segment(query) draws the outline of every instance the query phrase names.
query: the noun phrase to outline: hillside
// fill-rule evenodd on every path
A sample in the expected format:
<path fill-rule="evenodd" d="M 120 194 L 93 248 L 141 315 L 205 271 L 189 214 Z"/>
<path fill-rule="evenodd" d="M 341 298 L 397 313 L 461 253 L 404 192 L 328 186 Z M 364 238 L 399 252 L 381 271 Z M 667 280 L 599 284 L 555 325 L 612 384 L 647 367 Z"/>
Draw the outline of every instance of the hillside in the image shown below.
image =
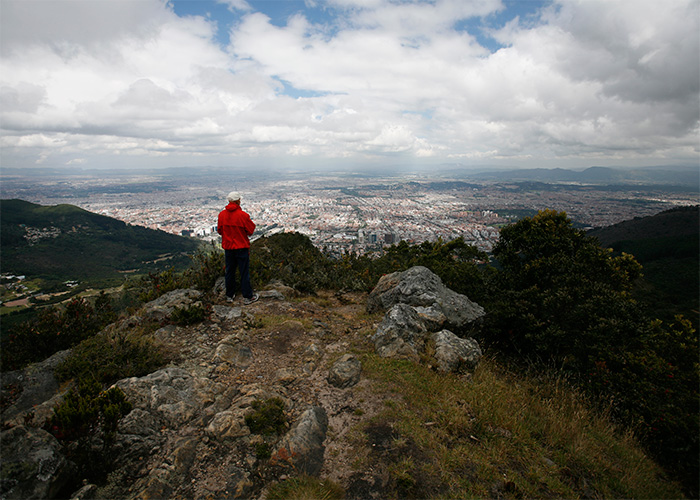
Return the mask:
<path fill-rule="evenodd" d="M 188 259 L 182 254 L 195 251 L 199 244 L 195 240 L 137 226 L 130 226 L 121 221 L 87 211 L 73 205 L 42 206 L 21 200 L 13 199 L 0 201 L 2 268 L 2 272 L 59 282 L 69 280 L 92 281 L 119 277 L 125 272 L 144 272 L 157 269 L 170 265 L 180 268 L 189 264 Z"/>
<path fill-rule="evenodd" d="M 303 296 L 282 285 L 263 291 L 261 301 L 249 306 L 225 303 L 220 295 L 201 295 L 179 289 L 107 329 L 101 339 L 124 343 L 124 335 L 160 343 L 171 353 L 168 366 L 144 376 L 123 379 L 115 384 L 127 394 L 134 408 L 121 420 L 113 447 L 105 451 L 99 441 L 80 445 L 115 460 L 109 476 L 66 476 L 68 469 L 53 437 L 37 428 L 56 402 L 46 393 L 32 400 L 29 388 L 3 414 L 3 421 L 13 427 L 4 432 L 3 447 L 7 463 L 22 463 L 22 467 L 4 469 L 6 487 L 28 494 L 33 485 L 47 497 L 71 496 L 81 489 L 78 498 L 131 499 L 136 498 L 322 498 L 332 499 L 403 498 L 680 498 L 681 493 L 644 454 L 629 433 L 619 434 L 611 423 L 588 409 L 585 399 L 560 378 L 530 378 L 509 372 L 491 358 L 486 356 L 472 373 L 442 373 L 419 362 L 378 357 L 372 340 L 384 313 L 366 313 L 368 294 L 323 292 Z M 177 326 L 167 320 L 175 307 L 192 307 L 202 300 L 209 311 L 204 321 L 191 326 Z M 32 482 L 32 463 L 23 447 L 29 443 L 55 464 L 49 475 L 42 468 L 43 482 Z M 360 363 L 359 378 L 348 377 L 349 368 L 338 369 L 348 358 Z M 260 430 L 256 421 L 277 416 L 274 432 Z M 281 401 L 282 413 L 260 410 L 260 402 Z M 165 326 L 148 329 L 149 321 L 159 317 Z M 14 379 L 11 373 L 2 377 L 5 383 Z"/>
<path fill-rule="evenodd" d="M 625 252 L 633 255 L 642 264 L 646 285 L 642 284 L 638 292 L 645 300 L 660 307 L 660 317 L 667 319 L 676 314 L 683 314 L 697 323 L 699 307 L 700 271 L 699 263 L 700 247 L 700 206 L 674 208 L 650 217 L 637 218 L 619 223 L 608 227 L 591 230 L 588 234 L 597 238 L 603 246 L 611 248 L 617 253 Z"/>

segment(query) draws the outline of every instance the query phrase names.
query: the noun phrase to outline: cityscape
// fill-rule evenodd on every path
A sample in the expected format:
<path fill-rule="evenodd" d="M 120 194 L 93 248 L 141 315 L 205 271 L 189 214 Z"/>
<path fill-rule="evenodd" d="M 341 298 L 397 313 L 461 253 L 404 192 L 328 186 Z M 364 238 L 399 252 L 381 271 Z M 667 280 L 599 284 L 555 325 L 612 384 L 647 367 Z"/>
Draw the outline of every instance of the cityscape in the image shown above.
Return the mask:
<path fill-rule="evenodd" d="M 3 175 L 2 198 L 17 198 L 44 205 L 70 204 L 132 224 L 208 241 L 218 241 L 216 222 L 218 213 L 225 206 L 227 192 L 235 190 L 242 194 L 241 205 L 257 225 L 255 238 L 281 232 L 297 232 L 307 235 L 316 246 L 334 255 L 380 251 L 383 247 L 403 241 L 410 243 L 461 238 L 488 253 L 498 240 L 499 228 L 516 219 L 546 209 L 565 211 L 578 227 L 586 228 L 607 226 L 636 217 L 652 215 L 675 206 L 698 204 L 697 189 L 682 189 L 661 185 L 635 185 L 617 186 L 569 183 L 487 181 L 436 174 L 396 175 L 329 173 L 218 170 L 197 170 L 165 170 L 146 173 L 130 171 L 32 176 Z"/>

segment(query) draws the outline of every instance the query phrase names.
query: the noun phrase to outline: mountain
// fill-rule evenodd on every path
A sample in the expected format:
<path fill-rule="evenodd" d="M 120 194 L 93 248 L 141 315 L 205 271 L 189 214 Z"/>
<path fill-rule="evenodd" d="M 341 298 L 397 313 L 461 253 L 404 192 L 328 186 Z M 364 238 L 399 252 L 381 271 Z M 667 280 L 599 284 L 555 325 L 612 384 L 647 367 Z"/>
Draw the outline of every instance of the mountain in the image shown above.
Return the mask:
<path fill-rule="evenodd" d="M 597 184 L 655 184 L 684 186 L 697 190 L 700 183 L 700 174 L 697 167 L 668 167 L 622 168 L 600 167 L 594 166 L 581 171 L 558 168 L 552 169 L 539 168 L 531 169 L 518 169 L 483 172 L 470 175 L 471 178 L 483 180 L 508 181 L 570 182 Z"/>
<path fill-rule="evenodd" d="M 649 303 L 653 304 L 659 317 L 663 319 L 670 319 L 676 314 L 682 314 L 697 324 L 699 305 L 698 295 L 700 290 L 699 267 L 700 243 L 700 205 L 688 207 L 678 207 L 652 216 L 625 221 L 608 227 L 593 229 L 587 233 L 597 238 L 603 246 L 611 248 L 616 252 L 625 252 L 633 255 L 643 266 L 645 284 L 637 291 Z"/>
<path fill-rule="evenodd" d="M 372 335 L 389 314 L 367 312 L 368 294 L 326 291 L 306 296 L 278 283 L 274 289 L 261 291 L 261 301 L 243 307 L 241 297 L 232 305 L 216 293 L 194 294 L 192 290 L 176 290 L 147 305 L 70 354 L 64 351 L 25 371 L 2 374 L 12 403 L 3 412 L 3 496 L 10 498 L 105 498 L 117 500 L 139 498 L 315 498 L 357 500 L 373 498 L 681 498 L 682 493 L 643 452 L 630 433 L 618 433 L 614 425 L 588 408 L 586 402 L 559 377 L 527 378 L 498 364 L 491 355 L 483 359 L 473 373 L 444 373 L 420 361 L 379 356 Z M 63 422 L 41 429 L 59 402 L 69 409 L 88 399 L 55 394 L 63 388 L 53 369 L 65 359 L 71 367 L 88 363 L 91 373 L 123 367 L 103 354 L 116 351 L 132 358 L 129 340 L 140 346 L 153 339 L 176 355 L 165 367 L 121 376 L 114 384 L 131 403 L 109 441 L 102 438 L 99 425 L 79 441 L 57 427 Z M 168 324 L 178 308 L 191 308 L 204 301 L 210 314 L 196 325 L 147 328 L 155 317 Z M 68 456 L 83 468 L 70 467 Z"/>
<path fill-rule="evenodd" d="M 195 251 L 199 243 L 192 239 L 138 226 L 131 226 L 119 220 L 90 212 L 72 205 L 43 206 L 18 199 L 0 200 L 2 264 L 3 272 L 35 278 L 60 281 L 72 280 L 91 281 L 122 276 L 119 272 L 152 270 L 165 265 L 179 267 L 186 266 L 189 260 L 184 254 Z"/>

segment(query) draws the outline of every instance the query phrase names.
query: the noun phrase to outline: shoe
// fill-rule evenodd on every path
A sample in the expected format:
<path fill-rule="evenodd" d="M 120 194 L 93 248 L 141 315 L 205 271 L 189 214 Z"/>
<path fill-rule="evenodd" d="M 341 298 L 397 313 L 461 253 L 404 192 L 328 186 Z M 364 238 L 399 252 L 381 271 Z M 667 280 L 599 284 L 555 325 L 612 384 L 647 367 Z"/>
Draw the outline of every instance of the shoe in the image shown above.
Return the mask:
<path fill-rule="evenodd" d="M 230 303 L 234 302 L 235 296 L 235 295 L 231 297 L 226 296 L 226 301 Z"/>
<path fill-rule="evenodd" d="M 251 298 L 245 298 L 244 301 L 244 305 L 248 305 L 253 303 L 259 300 L 259 295 L 256 293 L 255 292 Z"/>

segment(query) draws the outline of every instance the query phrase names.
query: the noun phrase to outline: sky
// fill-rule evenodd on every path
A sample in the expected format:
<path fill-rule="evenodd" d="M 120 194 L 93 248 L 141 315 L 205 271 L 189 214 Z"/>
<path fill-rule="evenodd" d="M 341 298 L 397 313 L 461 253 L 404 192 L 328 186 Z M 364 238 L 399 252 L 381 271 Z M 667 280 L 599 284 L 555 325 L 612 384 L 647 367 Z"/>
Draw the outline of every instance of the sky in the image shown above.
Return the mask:
<path fill-rule="evenodd" d="M 178 166 L 251 166 L 330 168 L 341 165 L 427 167 L 442 165 L 582 168 L 593 165 L 696 165 L 700 162 L 700 0 L 39 0 L 0 0 L 0 168 L 144 168 Z"/>

